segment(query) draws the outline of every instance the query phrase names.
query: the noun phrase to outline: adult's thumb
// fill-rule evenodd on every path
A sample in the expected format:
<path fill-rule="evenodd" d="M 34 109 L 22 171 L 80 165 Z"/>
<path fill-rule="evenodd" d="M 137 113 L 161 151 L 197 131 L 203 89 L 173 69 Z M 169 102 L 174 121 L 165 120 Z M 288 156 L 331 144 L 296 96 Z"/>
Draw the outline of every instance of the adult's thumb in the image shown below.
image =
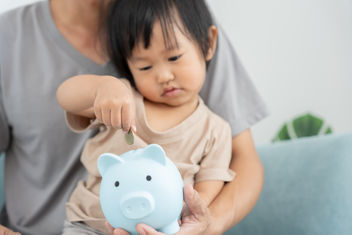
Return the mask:
<path fill-rule="evenodd" d="M 186 185 L 184 188 L 184 199 L 186 204 L 188 208 L 191 213 L 192 214 L 198 217 L 208 216 L 209 214 L 208 209 L 205 203 L 201 197 L 199 195 L 197 191 L 195 191 L 191 185 Z"/>

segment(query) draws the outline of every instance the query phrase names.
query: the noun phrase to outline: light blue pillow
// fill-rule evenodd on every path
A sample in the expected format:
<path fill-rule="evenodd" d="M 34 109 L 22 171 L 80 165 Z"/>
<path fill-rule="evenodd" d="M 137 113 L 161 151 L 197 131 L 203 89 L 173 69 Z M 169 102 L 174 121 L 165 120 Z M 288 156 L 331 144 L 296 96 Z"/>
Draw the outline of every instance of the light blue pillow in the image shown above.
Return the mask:
<path fill-rule="evenodd" d="M 225 234 L 248 235 L 342 235 L 352 234 L 352 134 L 344 134 L 342 135 L 332 135 L 316 137 L 310 137 L 277 143 L 259 147 L 258 152 L 262 160 L 265 170 L 265 182 L 263 190 L 257 204 L 251 213 L 240 223 Z"/>

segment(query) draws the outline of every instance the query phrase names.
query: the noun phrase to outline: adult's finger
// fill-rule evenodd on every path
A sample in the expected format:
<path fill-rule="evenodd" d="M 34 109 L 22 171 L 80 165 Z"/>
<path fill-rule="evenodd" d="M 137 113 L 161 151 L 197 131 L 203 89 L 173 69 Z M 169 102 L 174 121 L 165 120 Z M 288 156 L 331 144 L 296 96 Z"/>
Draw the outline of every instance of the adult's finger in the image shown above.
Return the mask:
<path fill-rule="evenodd" d="M 136 230 L 137 230 L 139 234 L 150 235 L 164 235 L 166 234 L 157 231 L 153 228 L 147 225 L 143 224 L 139 224 L 136 226 Z"/>
<path fill-rule="evenodd" d="M 180 229 L 180 231 L 176 234 L 181 235 L 186 235 L 190 234 L 195 235 L 203 235 L 207 229 L 209 225 L 211 219 L 209 210 L 206 205 L 199 195 L 193 188 L 191 185 L 186 185 L 184 188 L 184 195 L 185 205 L 181 215 L 182 219 L 182 223 Z"/>
<path fill-rule="evenodd" d="M 210 218 L 210 214 L 208 209 L 205 203 L 191 185 L 184 186 L 184 198 L 186 205 L 182 213 L 182 221 L 180 231 L 175 234 L 179 235 L 202 235 L 206 230 L 209 224 Z M 157 231 L 153 228 L 147 225 L 143 224 L 138 224 L 136 228 L 140 234 L 153 235 L 165 235 L 162 233 Z"/>

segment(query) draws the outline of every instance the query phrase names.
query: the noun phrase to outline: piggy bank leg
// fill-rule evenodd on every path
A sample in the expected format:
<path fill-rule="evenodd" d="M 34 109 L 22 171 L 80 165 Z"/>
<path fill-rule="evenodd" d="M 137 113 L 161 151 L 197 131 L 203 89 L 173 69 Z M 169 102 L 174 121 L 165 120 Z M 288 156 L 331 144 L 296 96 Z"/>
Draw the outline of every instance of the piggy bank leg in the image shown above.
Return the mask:
<path fill-rule="evenodd" d="M 177 220 L 176 220 L 170 224 L 169 225 L 164 227 L 160 229 L 160 232 L 167 234 L 173 234 L 179 231 L 180 229 L 180 227 Z"/>

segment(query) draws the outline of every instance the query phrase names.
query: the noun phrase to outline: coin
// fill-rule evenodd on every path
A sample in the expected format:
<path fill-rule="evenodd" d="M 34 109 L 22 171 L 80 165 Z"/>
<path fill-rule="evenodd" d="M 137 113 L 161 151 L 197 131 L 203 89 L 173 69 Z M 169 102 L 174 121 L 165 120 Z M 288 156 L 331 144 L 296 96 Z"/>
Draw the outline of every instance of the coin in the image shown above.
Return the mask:
<path fill-rule="evenodd" d="M 132 145 L 134 142 L 134 137 L 131 127 L 129 130 L 125 135 L 125 140 L 128 145 Z"/>

